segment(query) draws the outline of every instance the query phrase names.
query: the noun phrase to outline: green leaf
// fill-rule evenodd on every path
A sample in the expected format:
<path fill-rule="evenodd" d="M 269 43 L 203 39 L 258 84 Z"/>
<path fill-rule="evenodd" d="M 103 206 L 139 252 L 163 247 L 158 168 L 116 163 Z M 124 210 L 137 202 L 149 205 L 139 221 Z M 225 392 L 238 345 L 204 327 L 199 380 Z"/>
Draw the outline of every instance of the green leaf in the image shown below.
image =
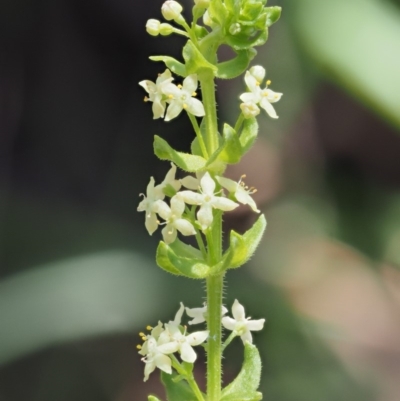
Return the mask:
<path fill-rule="evenodd" d="M 235 50 L 242 50 L 249 49 L 253 47 L 262 45 L 267 41 L 268 37 L 268 28 L 266 27 L 254 35 L 250 36 L 244 33 L 236 35 L 227 34 L 225 39 L 227 44 L 231 46 Z"/>
<path fill-rule="evenodd" d="M 152 57 L 148 57 L 153 61 L 161 61 L 165 63 L 166 67 L 170 69 L 174 73 L 183 77 L 185 77 L 188 75 L 186 71 L 186 68 L 184 64 L 171 57 L 167 56 L 150 56 Z"/>
<path fill-rule="evenodd" d="M 163 160 L 167 160 L 171 161 L 184 171 L 191 172 L 195 172 L 200 170 L 205 167 L 206 161 L 203 157 L 199 156 L 176 151 L 163 139 L 156 135 L 154 138 L 154 151 L 157 157 Z"/>
<path fill-rule="evenodd" d="M 223 79 L 231 79 L 236 77 L 242 74 L 247 68 L 251 60 L 256 56 L 257 52 L 254 48 L 237 51 L 237 56 L 231 60 L 217 64 L 218 71 L 217 69 L 216 77 Z"/>
<path fill-rule="evenodd" d="M 261 240 L 267 224 L 264 215 L 261 215 L 251 228 L 244 234 L 242 236 L 234 231 L 231 231 L 230 238 L 230 244 L 229 248 L 226 252 L 233 252 L 230 268 L 237 268 L 241 266 L 249 260 L 254 253 Z"/>
<path fill-rule="evenodd" d="M 158 246 L 156 256 L 156 261 L 159 267 L 170 273 L 182 275 L 189 278 L 200 279 L 207 277 L 210 271 L 210 267 L 206 264 L 202 258 L 195 258 L 180 254 L 180 248 L 174 247 L 174 243 L 168 245 L 161 241 Z"/>
<path fill-rule="evenodd" d="M 216 72 L 217 67 L 206 60 L 202 54 L 193 43 L 193 42 L 189 40 L 186 44 L 183 49 L 183 57 L 185 61 L 186 65 L 186 71 L 188 75 L 198 73 L 199 70 L 204 69 L 210 69 Z"/>
<path fill-rule="evenodd" d="M 149 395 L 148 397 L 148 401 L 161 401 L 160 399 L 155 396 Z"/>
<path fill-rule="evenodd" d="M 399 82 L 400 60 L 399 54 L 400 44 L 400 9 L 388 1 L 364 0 L 341 0 L 331 1 L 309 0 L 300 0 L 293 2 L 293 23 L 298 37 L 308 52 L 327 74 L 334 80 L 335 84 L 339 83 L 372 109 L 386 118 L 400 128 L 400 86 Z"/>
<path fill-rule="evenodd" d="M 189 386 L 186 381 L 181 380 L 175 383 L 174 379 L 177 375 L 176 373 L 168 374 L 164 372 L 161 372 L 161 380 L 166 390 L 167 396 L 168 401 L 198 401 L 197 398 Z"/>
<path fill-rule="evenodd" d="M 257 137 L 258 133 L 258 124 L 256 118 L 248 118 L 250 119 L 245 119 L 243 123 L 243 129 L 241 134 L 239 138 L 242 148 L 242 153 L 244 154 L 245 153 L 251 148 L 255 141 Z"/>
<path fill-rule="evenodd" d="M 240 161 L 242 154 L 242 147 L 240 141 L 236 132 L 232 127 L 227 124 L 224 124 L 223 133 L 223 143 L 220 153 L 219 151 L 218 159 L 226 163 L 233 164 L 237 163 Z"/>
<path fill-rule="evenodd" d="M 221 0 L 212 0 L 210 3 L 208 10 L 211 19 L 221 26 L 225 26 L 226 19 L 228 16 L 228 12 Z"/>
<path fill-rule="evenodd" d="M 281 7 L 275 7 L 268 7 L 266 8 L 267 14 L 267 18 L 266 23 L 267 27 L 269 27 L 278 21 L 281 15 Z"/>
<path fill-rule="evenodd" d="M 256 347 L 248 342 L 246 342 L 244 349 L 244 362 L 240 372 L 233 382 L 223 389 L 222 392 L 221 401 L 256 401 L 262 399 L 262 394 L 256 391 L 259 386 L 261 374 L 261 361 L 259 353 Z"/>

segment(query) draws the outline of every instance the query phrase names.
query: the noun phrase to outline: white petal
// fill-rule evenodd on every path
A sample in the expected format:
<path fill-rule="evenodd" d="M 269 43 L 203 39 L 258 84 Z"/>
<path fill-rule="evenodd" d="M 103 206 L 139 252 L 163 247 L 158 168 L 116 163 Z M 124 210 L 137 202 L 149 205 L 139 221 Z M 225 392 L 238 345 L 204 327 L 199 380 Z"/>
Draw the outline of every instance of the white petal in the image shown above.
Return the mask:
<path fill-rule="evenodd" d="M 183 107 L 182 103 L 179 101 L 172 101 L 169 106 L 166 114 L 165 121 L 169 121 L 178 116 L 181 111 L 182 111 Z"/>
<path fill-rule="evenodd" d="M 182 302 L 180 303 L 180 307 L 176 314 L 173 322 L 171 323 L 173 324 L 168 324 L 168 329 L 173 333 L 178 332 L 179 330 L 178 326 L 181 324 L 181 319 L 184 312 L 185 308 Z M 170 327 L 174 325 L 176 327 Z"/>
<path fill-rule="evenodd" d="M 265 319 L 261 319 L 257 320 L 249 320 L 246 325 L 248 329 L 249 330 L 253 331 L 257 331 L 262 330 L 265 322 Z"/>
<path fill-rule="evenodd" d="M 185 342 L 181 345 L 180 350 L 182 360 L 186 362 L 193 363 L 197 358 L 197 356 L 195 352 L 189 343 Z"/>
<path fill-rule="evenodd" d="M 205 115 L 205 110 L 203 105 L 201 101 L 197 99 L 193 98 L 191 98 L 187 103 L 187 105 L 186 110 L 192 114 L 196 116 L 201 117 Z"/>
<path fill-rule="evenodd" d="M 170 354 L 174 353 L 179 350 L 179 346 L 178 342 L 174 341 L 173 341 L 160 345 L 157 347 L 158 351 L 164 354 Z"/>
<path fill-rule="evenodd" d="M 159 201 L 154 202 L 152 210 L 156 213 L 158 213 L 163 219 L 167 221 L 170 218 L 171 214 L 171 210 L 167 203 L 161 200 L 157 200 Z"/>
<path fill-rule="evenodd" d="M 215 187 L 216 185 L 214 181 L 208 172 L 206 172 L 200 181 L 201 188 L 204 194 L 211 195 L 215 194 L 214 193 Z"/>
<path fill-rule="evenodd" d="M 188 92 L 191 96 L 192 94 L 192 93 L 196 91 L 198 84 L 197 74 L 191 74 L 184 79 L 182 86 L 184 91 Z"/>
<path fill-rule="evenodd" d="M 252 76 L 260 83 L 263 81 L 265 76 L 266 72 L 265 68 L 261 66 L 252 66 L 249 71 Z"/>
<path fill-rule="evenodd" d="M 278 117 L 274 108 L 267 98 L 263 98 L 260 103 L 260 107 L 264 109 L 271 118 L 273 118 L 277 119 Z"/>
<path fill-rule="evenodd" d="M 205 316 L 204 316 L 207 310 L 207 308 L 205 305 L 204 307 L 198 308 L 186 308 L 186 314 L 193 319 L 187 323 L 189 323 L 189 325 L 198 324 L 204 322 L 205 322 Z"/>
<path fill-rule="evenodd" d="M 203 204 L 200 208 L 197 214 L 197 218 L 201 226 L 202 230 L 206 230 L 212 223 L 213 219 L 212 206 L 209 204 Z"/>
<path fill-rule="evenodd" d="M 196 178 L 192 176 L 187 176 L 180 180 L 180 181 L 184 187 L 185 187 L 192 190 L 198 190 L 199 186 L 199 180 Z"/>
<path fill-rule="evenodd" d="M 245 311 L 243 306 L 236 300 L 235 300 L 232 307 L 232 314 L 236 321 L 241 321 L 245 320 Z"/>
<path fill-rule="evenodd" d="M 158 221 L 157 217 L 155 213 L 146 213 L 145 227 L 151 236 L 157 229 L 158 227 Z"/>
<path fill-rule="evenodd" d="M 187 341 L 190 345 L 194 346 L 198 345 L 202 343 L 208 338 L 209 332 L 209 331 L 205 330 L 207 331 L 200 331 L 193 333 L 192 333 L 186 337 Z"/>
<path fill-rule="evenodd" d="M 250 343 L 252 343 L 252 335 L 250 331 L 247 331 L 241 335 L 241 338 L 244 344 L 245 344 L 247 340 Z"/>
<path fill-rule="evenodd" d="M 188 221 L 184 219 L 176 219 L 174 223 L 174 227 L 182 234 L 186 236 L 193 235 L 197 234 L 192 224 Z"/>
<path fill-rule="evenodd" d="M 234 209 L 239 206 L 237 203 L 229 199 L 221 197 L 214 197 L 210 203 L 214 208 L 225 211 L 230 211 Z"/>
<path fill-rule="evenodd" d="M 153 361 L 146 362 L 146 363 L 144 371 L 144 381 L 147 381 L 149 377 L 150 374 L 155 370 L 156 366 L 155 362 Z"/>
<path fill-rule="evenodd" d="M 166 103 L 162 101 L 156 100 L 153 103 L 152 107 L 153 115 L 153 119 L 157 119 L 163 117 L 165 112 L 165 107 Z"/>
<path fill-rule="evenodd" d="M 181 196 L 178 193 L 178 196 L 173 196 L 171 199 L 171 211 L 174 216 L 177 217 L 182 215 L 185 209 L 185 204 Z"/>
<path fill-rule="evenodd" d="M 152 81 L 148 80 L 144 80 L 139 82 L 139 85 L 143 87 L 149 94 L 152 93 L 156 92 L 156 86 Z"/>
<path fill-rule="evenodd" d="M 164 241 L 167 245 L 175 241 L 175 240 L 177 236 L 177 232 L 175 228 L 172 224 L 168 224 L 163 228 L 162 233 Z"/>
<path fill-rule="evenodd" d="M 259 84 L 256 78 L 248 71 L 247 71 L 244 78 L 245 82 L 247 86 L 251 92 L 255 92 L 259 88 Z"/>
<path fill-rule="evenodd" d="M 246 92 L 239 96 L 239 98 L 245 103 L 253 103 L 255 104 L 259 102 L 260 100 L 260 98 L 253 93 L 251 92 Z"/>
<path fill-rule="evenodd" d="M 173 373 L 172 372 L 171 365 L 171 359 L 167 356 L 160 353 L 156 356 L 154 361 L 157 367 L 161 370 L 169 374 Z"/>
<path fill-rule="evenodd" d="M 236 320 L 231 318 L 232 317 L 223 317 L 221 323 L 222 321 L 222 325 L 227 329 L 232 331 L 235 330 L 236 326 Z"/>
<path fill-rule="evenodd" d="M 237 182 L 227 178 L 223 177 L 216 177 L 217 181 L 219 182 L 221 186 L 225 188 L 230 192 L 236 192 L 237 189 L 239 185 Z"/>
<path fill-rule="evenodd" d="M 179 195 L 187 204 L 196 205 L 201 205 L 204 201 L 204 196 L 201 194 L 191 191 L 181 191 L 179 194 Z"/>

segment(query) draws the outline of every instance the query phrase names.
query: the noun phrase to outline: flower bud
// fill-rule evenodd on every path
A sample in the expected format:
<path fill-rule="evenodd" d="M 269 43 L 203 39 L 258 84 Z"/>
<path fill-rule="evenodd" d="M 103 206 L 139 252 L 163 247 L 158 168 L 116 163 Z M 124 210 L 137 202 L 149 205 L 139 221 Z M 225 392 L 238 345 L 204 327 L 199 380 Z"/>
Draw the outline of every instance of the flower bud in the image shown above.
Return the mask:
<path fill-rule="evenodd" d="M 215 25 L 215 24 L 211 18 L 209 14 L 208 10 L 204 13 L 203 17 L 203 21 L 204 25 L 212 27 L 216 26 Z"/>
<path fill-rule="evenodd" d="M 260 110 L 256 104 L 252 102 L 249 102 L 245 103 L 241 103 L 240 106 L 241 109 L 243 114 L 246 119 L 249 118 L 256 117 L 260 112 Z"/>
<path fill-rule="evenodd" d="M 265 70 L 262 66 L 252 66 L 249 71 L 252 76 L 256 79 L 258 83 L 261 83 L 263 80 L 265 76 L 266 71 Z"/>
<path fill-rule="evenodd" d="M 164 36 L 166 36 L 170 35 L 173 31 L 173 26 L 167 23 L 161 23 L 160 26 L 160 34 Z"/>
<path fill-rule="evenodd" d="M 175 20 L 179 18 L 183 9 L 181 5 L 177 2 L 173 0 L 167 0 L 162 6 L 161 11 L 163 15 L 166 20 Z"/>
<path fill-rule="evenodd" d="M 241 25 L 239 23 L 235 23 L 233 24 L 229 27 L 229 31 L 231 35 L 235 35 L 239 33 L 240 33 L 241 29 Z"/>
<path fill-rule="evenodd" d="M 160 33 L 160 21 L 159 21 L 155 19 L 149 19 L 146 24 L 146 30 L 150 35 L 154 36 L 158 36 Z"/>

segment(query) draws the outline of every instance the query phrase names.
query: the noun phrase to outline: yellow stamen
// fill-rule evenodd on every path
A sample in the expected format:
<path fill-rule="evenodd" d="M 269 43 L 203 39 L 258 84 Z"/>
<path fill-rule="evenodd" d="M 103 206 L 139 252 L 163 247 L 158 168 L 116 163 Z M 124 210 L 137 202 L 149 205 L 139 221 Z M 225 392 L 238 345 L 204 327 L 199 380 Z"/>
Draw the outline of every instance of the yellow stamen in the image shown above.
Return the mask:
<path fill-rule="evenodd" d="M 140 350 L 142 349 L 142 346 L 141 345 L 137 345 L 136 348 Z"/>
<path fill-rule="evenodd" d="M 150 331 L 151 329 L 152 331 L 153 327 L 149 325 L 145 327 L 147 328 L 146 329 Z"/>
<path fill-rule="evenodd" d="M 193 92 L 192 95 L 193 97 L 197 96 L 197 92 Z"/>
<path fill-rule="evenodd" d="M 145 341 L 148 339 L 144 336 L 143 338 L 142 336 L 142 340 Z"/>
<path fill-rule="evenodd" d="M 168 96 L 169 99 L 173 99 L 173 95 L 171 94 L 169 95 Z"/>
<path fill-rule="evenodd" d="M 140 332 L 139 335 L 140 337 L 144 337 L 146 335 L 142 332 Z"/>
<path fill-rule="evenodd" d="M 176 86 L 180 89 L 183 87 L 181 86 L 183 85 L 179 84 Z"/>
<path fill-rule="evenodd" d="M 183 109 L 186 109 L 188 107 L 187 104 L 183 104 Z"/>
<path fill-rule="evenodd" d="M 267 80 L 266 84 L 269 85 L 271 84 L 271 80 Z"/>
<path fill-rule="evenodd" d="M 149 99 L 146 95 L 144 98 L 144 102 L 148 102 L 149 100 Z"/>

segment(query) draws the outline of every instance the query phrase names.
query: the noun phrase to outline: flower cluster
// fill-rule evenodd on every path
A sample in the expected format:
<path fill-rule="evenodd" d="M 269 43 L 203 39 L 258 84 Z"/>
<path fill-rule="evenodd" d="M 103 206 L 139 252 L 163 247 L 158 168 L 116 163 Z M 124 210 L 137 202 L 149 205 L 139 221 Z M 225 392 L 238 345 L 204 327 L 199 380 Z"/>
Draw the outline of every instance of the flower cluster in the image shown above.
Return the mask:
<path fill-rule="evenodd" d="M 152 331 L 147 335 L 140 333 L 144 344 L 138 346 L 139 354 L 143 356 L 142 361 L 145 362 L 144 381 L 148 380 L 150 374 L 157 368 L 171 375 L 173 363 L 171 359 L 168 355 L 178 352 L 182 360 L 189 363 L 194 363 L 198 356 L 192 347 L 202 344 L 207 340 L 209 333 L 207 330 L 187 334 L 187 327 L 181 325 L 182 316 L 185 309 L 188 316 L 194 319 L 189 322 L 190 325 L 202 323 L 206 321 L 207 313 L 207 308 L 206 304 L 200 308 L 187 308 L 181 303 L 178 311 L 175 316 L 174 320 L 164 324 L 159 321 L 157 326 L 147 328 Z M 245 317 L 244 307 L 235 299 L 232 309 L 233 318 L 225 316 L 222 319 L 222 324 L 226 329 L 231 330 L 234 336 L 240 336 L 243 342 L 247 342 L 252 343 L 252 336 L 250 331 L 258 331 L 262 329 L 266 319 L 252 320 Z M 220 314 L 224 315 L 227 313 L 227 309 L 223 306 Z"/>
<path fill-rule="evenodd" d="M 185 236 L 196 235 L 196 227 L 204 232 L 210 227 L 213 221 L 213 209 L 218 209 L 224 211 L 231 211 L 240 205 L 225 196 L 222 190 L 216 192 L 216 181 L 238 202 L 251 207 L 253 211 L 260 213 L 251 195 L 257 190 L 245 186 L 242 179 L 238 182 L 222 177 L 215 177 L 215 181 L 207 171 L 199 178 L 188 176 L 180 180 L 175 180 L 176 166 L 171 162 L 171 168 L 161 184 L 156 185 L 152 176 L 147 187 L 146 195 L 142 194 L 143 198 L 139 205 L 137 211 L 146 211 L 145 225 L 150 235 L 157 229 L 158 225 L 165 225 L 162 231 L 164 242 L 169 245 L 176 239 L 178 231 Z M 191 205 L 199 207 L 196 214 L 197 219 L 193 219 L 193 214 L 187 212 L 186 205 Z M 171 195 L 170 206 L 164 201 L 166 194 Z M 159 222 L 157 215 L 163 219 L 163 223 Z M 182 186 L 189 189 L 179 191 Z"/>
<path fill-rule="evenodd" d="M 186 77 L 181 85 L 176 85 L 172 83 L 173 79 L 170 70 L 166 69 L 164 73 L 160 74 L 155 83 L 149 80 L 144 80 L 138 83 L 146 90 L 150 97 L 145 97 L 145 101 L 153 102 L 152 110 L 154 119 L 165 117 L 165 121 L 169 121 L 178 116 L 182 110 L 186 110 L 187 112 L 196 116 L 201 117 L 205 115 L 204 107 L 201 101 L 195 98 L 198 85 L 197 75 L 193 74 Z M 166 110 L 167 105 L 169 105 L 167 111 Z"/>

